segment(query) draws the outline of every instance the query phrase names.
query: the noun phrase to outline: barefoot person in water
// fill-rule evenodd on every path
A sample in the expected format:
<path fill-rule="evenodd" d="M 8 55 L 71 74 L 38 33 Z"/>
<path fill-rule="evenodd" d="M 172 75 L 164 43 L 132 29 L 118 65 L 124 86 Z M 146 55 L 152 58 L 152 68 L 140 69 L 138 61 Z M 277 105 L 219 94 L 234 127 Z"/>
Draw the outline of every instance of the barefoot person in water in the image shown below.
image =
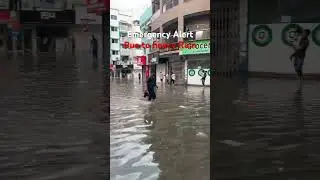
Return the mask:
<path fill-rule="evenodd" d="M 294 65 L 295 71 L 296 72 L 299 79 L 302 80 L 303 78 L 303 69 L 304 61 L 306 54 L 306 52 L 309 46 L 309 40 L 308 38 L 310 34 L 310 30 L 309 29 L 305 29 L 302 34 L 302 36 L 297 46 L 295 48 L 293 45 L 294 51 L 294 52 L 290 57 L 290 59 L 294 61 Z"/>

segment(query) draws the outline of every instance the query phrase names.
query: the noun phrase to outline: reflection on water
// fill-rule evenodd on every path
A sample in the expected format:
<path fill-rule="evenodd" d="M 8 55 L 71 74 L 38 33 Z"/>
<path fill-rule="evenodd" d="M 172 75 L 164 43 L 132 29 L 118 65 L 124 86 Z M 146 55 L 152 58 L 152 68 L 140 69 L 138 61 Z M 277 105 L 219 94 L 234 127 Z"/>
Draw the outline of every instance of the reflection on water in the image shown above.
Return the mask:
<path fill-rule="evenodd" d="M 165 179 L 188 180 L 200 179 L 209 180 L 210 160 L 209 136 L 210 126 L 209 117 L 210 113 L 209 104 L 209 88 L 195 87 L 190 87 L 186 89 L 183 87 L 170 87 L 163 85 L 159 85 L 157 92 L 157 100 L 151 103 L 142 97 L 142 85 L 137 82 L 126 80 L 113 79 L 111 83 L 111 130 L 111 150 L 110 154 L 111 162 L 111 179 L 140 180 Z"/>
<path fill-rule="evenodd" d="M 214 138 L 212 155 L 214 156 L 213 170 L 216 174 L 217 179 L 287 179 L 319 179 L 320 157 L 319 152 L 320 118 L 320 97 L 318 91 L 320 87 L 320 82 L 306 81 L 300 84 L 298 81 L 286 80 L 271 80 L 251 79 L 246 83 L 242 83 L 238 81 L 224 80 L 224 82 L 217 82 L 214 93 L 219 95 L 214 96 L 213 105 L 215 106 L 213 115 L 214 123 L 212 123 Z"/>
<path fill-rule="evenodd" d="M 99 103 L 103 101 L 101 73 L 92 69 L 90 60 L 83 58 L 62 57 L 58 58 L 51 57 L 39 58 L 41 59 L 27 58 L 16 60 L 7 60 L 1 59 L 0 104 L 0 180 L 18 179 L 41 180 L 65 179 L 70 180 L 106 179 L 106 171 L 108 167 L 104 165 L 106 160 L 106 154 L 105 133 L 104 126 L 99 119 L 105 115 L 99 110 L 103 108 Z"/>

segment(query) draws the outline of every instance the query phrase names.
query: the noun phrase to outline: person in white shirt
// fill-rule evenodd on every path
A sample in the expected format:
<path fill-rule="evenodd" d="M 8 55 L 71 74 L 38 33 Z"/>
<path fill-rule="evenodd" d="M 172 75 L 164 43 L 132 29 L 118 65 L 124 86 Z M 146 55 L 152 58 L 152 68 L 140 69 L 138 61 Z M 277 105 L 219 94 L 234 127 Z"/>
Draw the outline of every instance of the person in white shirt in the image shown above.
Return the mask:
<path fill-rule="evenodd" d="M 165 75 L 167 84 L 170 84 L 170 77 L 168 73 Z"/>
<path fill-rule="evenodd" d="M 175 84 L 176 77 L 175 73 L 172 72 L 171 75 L 171 84 Z"/>

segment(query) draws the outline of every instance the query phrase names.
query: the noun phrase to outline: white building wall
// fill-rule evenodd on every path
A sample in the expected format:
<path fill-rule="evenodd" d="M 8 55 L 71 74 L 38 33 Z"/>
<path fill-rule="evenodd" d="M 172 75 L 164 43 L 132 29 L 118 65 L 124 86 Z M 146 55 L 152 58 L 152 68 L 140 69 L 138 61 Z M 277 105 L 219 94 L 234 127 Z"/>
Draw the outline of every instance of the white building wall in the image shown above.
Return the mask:
<path fill-rule="evenodd" d="M 119 28 L 116 30 L 118 31 L 110 31 L 110 51 L 111 61 L 110 63 L 114 63 L 112 61 L 120 60 L 120 42 L 119 27 L 119 18 L 120 20 L 119 10 L 115 9 L 110 9 L 110 26 Z M 112 51 L 118 51 L 119 53 L 118 55 L 112 55 Z M 118 41 L 118 43 L 112 43 L 112 41 L 111 39 L 117 39 Z M 115 20 L 111 19 L 111 15 L 113 15 L 117 17 L 117 19 Z"/>

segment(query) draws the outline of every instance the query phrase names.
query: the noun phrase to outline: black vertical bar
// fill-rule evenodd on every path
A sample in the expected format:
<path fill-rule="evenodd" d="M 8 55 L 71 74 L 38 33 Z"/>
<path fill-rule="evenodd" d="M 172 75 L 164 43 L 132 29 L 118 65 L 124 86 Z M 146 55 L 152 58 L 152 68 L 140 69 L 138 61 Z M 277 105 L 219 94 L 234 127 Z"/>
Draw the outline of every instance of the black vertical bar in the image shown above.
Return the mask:
<path fill-rule="evenodd" d="M 214 83 L 215 78 L 213 77 L 217 74 L 213 73 L 211 73 L 210 78 L 210 179 L 215 179 L 214 163 L 213 148 L 214 137 L 213 128 L 214 123 L 213 118 L 214 112 L 213 110 L 214 106 L 213 101 L 214 97 Z M 214 16 L 216 13 L 214 12 L 213 1 L 210 1 L 210 48 L 210 68 L 211 72 L 216 72 L 214 71 L 215 67 L 214 66 L 216 59 L 212 59 L 218 56 L 214 56 L 214 52 L 216 48 L 216 44 L 215 37 L 217 37 L 216 30 L 215 28 L 217 28 L 216 24 L 214 23 L 215 19 Z"/>
<path fill-rule="evenodd" d="M 104 98 L 104 108 L 103 110 L 105 114 L 105 130 L 106 139 L 105 143 L 106 145 L 105 154 L 106 152 L 105 165 L 104 178 L 108 179 L 110 176 L 110 37 L 110 11 L 111 10 L 107 9 L 106 10 L 102 15 L 102 52 L 102 60 L 101 65 L 103 65 L 104 74 L 104 84 L 103 88 Z"/>

